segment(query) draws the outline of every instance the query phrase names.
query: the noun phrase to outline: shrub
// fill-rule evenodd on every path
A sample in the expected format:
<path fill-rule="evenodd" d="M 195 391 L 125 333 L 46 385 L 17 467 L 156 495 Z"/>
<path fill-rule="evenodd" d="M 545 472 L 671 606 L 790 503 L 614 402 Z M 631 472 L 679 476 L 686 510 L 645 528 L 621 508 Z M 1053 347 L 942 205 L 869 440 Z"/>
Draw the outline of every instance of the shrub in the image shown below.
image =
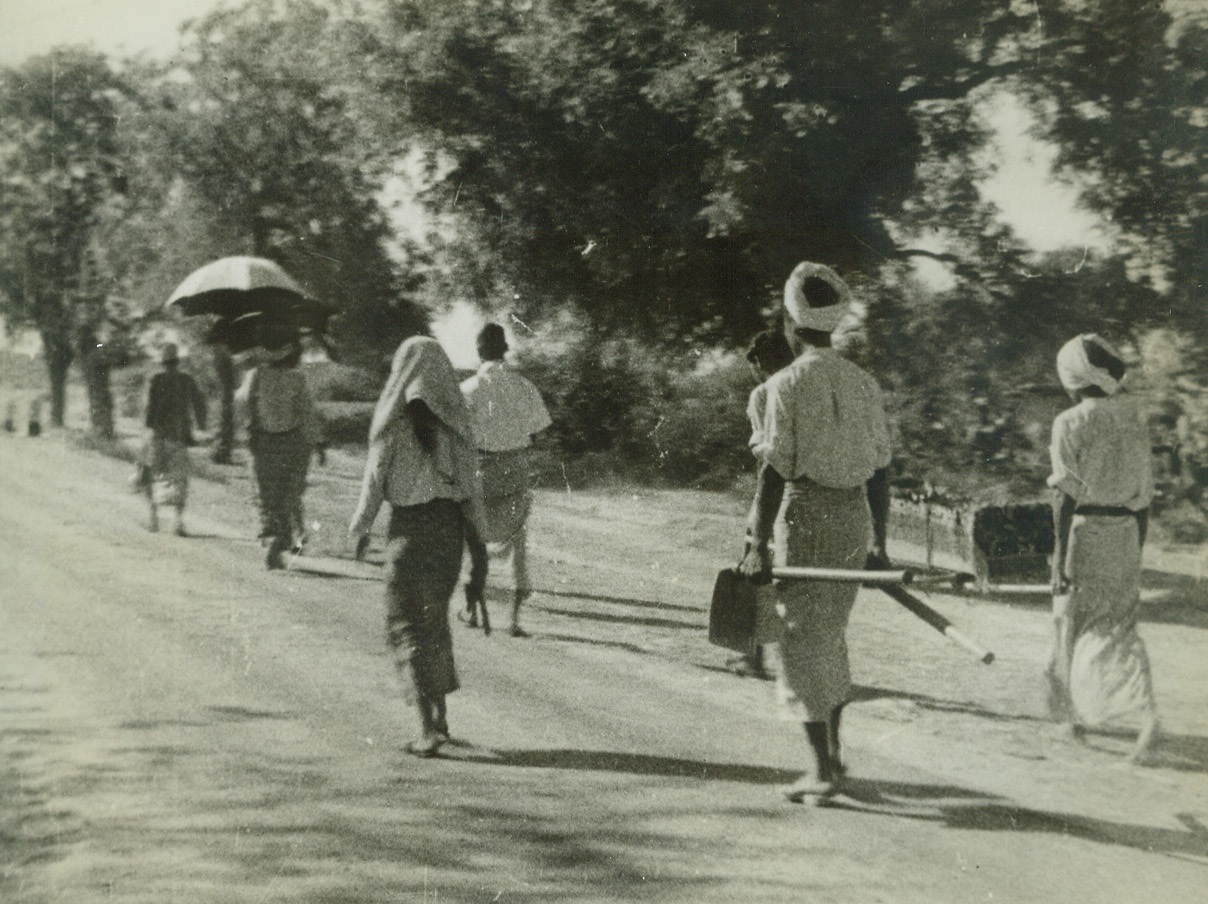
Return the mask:
<path fill-rule="evenodd" d="M 333 402 L 376 402 L 383 384 L 381 377 L 371 371 L 325 361 L 305 363 L 304 370 L 312 396 L 316 401 Z"/>
<path fill-rule="evenodd" d="M 318 401 L 315 405 L 324 422 L 324 438 L 329 445 L 362 445 L 366 444 L 375 403 L 371 402 L 344 402 Z"/>
<path fill-rule="evenodd" d="M 1208 542 L 1208 518 L 1203 509 L 1191 502 L 1184 500 L 1161 512 L 1157 519 L 1162 530 L 1172 542 L 1183 544 L 1200 544 Z"/>

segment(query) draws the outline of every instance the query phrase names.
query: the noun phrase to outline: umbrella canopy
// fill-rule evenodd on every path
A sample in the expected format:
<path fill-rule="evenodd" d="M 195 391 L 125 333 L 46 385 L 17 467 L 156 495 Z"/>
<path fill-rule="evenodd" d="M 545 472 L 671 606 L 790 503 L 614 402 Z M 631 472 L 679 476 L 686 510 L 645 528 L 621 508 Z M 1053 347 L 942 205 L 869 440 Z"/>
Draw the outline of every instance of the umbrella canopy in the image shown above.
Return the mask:
<path fill-rule="evenodd" d="M 234 256 L 216 260 L 194 271 L 176 288 L 166 305 L 179 309 L 185 316 L 212 315 L 231 321 L 253 314 L 259 315 L 269 322 L 302 330 L 321 331 L 325 329 L 327 321 L 335 312 L 331 307 L 311 297 L 275 262 L 259 257 Z"/>

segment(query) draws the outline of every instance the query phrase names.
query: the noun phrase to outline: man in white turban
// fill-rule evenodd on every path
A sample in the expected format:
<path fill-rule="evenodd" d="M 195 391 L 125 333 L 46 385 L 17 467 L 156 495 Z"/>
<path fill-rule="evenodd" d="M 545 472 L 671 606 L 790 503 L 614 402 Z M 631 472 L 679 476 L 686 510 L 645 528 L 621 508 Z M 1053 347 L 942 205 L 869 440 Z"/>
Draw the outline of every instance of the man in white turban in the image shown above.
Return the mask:
<path fill-rule="evenodd" d="M 1059 380 L 1077 404 L 1058 415 L 1053 424 L 1049 485 L 1055 489 L 1055 545 L 1053 557 L 1054 641 L 1047 673 L 1051 714 L 1079 737 L 1086 728 L 1127 716 L 1139 717 L 1140 729 L 1132 759 L 1142 762 L 1157 738 L 1158 718 L 1147 651 L 1136 629 L 1140 599 L 1141 554 L 1153 491 L 1151 448 L 1143 417 L 1134 399 L 1121 391 L 1127 367 L 1116 349 L 1095 334 L 1082 334 L 1064 344 L 1056 360 Z"/>
<path fill-rule="evenodd" d="M 830 336 L 851 310 L 851 291 L 831 268 L 806 262 L 793 269 L 784 290 L 784 332 L 796 358 L 768 380 L 762 416 L 763 436 L 756 450 L 762 461 L 751 522 L 751 546 L 739 570 L 750 579 L 769 581 L 773 558 L 768 546 L 775 534 L 775 557 L 780 565 L 861 569 L 870 555 L 884 567 L 890 454 L 889 431 L 880 389 L 871 375 L 833 350 Z M 790 802 L 824 801 L 836 793 L 846 772 L 839 739 L 840 714 L 850 697 L 851 687 L 845 632 L 858 587 L 854 584 L 795 581 L 778 586 L 778 607 L 781 623 L 777 688 L 786 718 L 803 723 L 816 768 L 784 790 Z"/>

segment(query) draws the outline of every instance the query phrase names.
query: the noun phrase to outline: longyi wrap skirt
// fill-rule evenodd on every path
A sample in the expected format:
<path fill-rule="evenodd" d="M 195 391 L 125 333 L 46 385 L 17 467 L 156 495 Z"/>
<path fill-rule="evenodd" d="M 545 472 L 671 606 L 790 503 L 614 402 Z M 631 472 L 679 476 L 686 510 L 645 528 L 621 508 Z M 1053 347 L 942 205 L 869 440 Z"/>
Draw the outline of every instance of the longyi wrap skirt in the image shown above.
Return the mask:
<path fill-rule="evenodd" d="M 394 651 L 396 665 L 407 702 L 412 703 L 445 695 L 458 689 L 459 683 L 454 661 L 449 618 L 449 604 L 460 574 L 465 526 L 461 503 L 441 498 L 421 505 L 393 507 L 388 532 L 385 593 L 387 641 Z"/>
<path fill-rule="evenodd" d="M 858 590 L 858 584 L 794 580 L 784 580 L 777 583 L 777 609 L 782 623 L 778 647 L 777 690 L 784 719 L 814 723 L 827 720 L 834 708 L 847 702 L 852 688 L 845 632 Z M 786 482 L 785 495 L 775 529 L 775 559 L 781 565 L 857 569 L 864 568 L 870 529 L 870 519 L 864 486 L 845 489 L 826 488 L 807 479 Z"/>

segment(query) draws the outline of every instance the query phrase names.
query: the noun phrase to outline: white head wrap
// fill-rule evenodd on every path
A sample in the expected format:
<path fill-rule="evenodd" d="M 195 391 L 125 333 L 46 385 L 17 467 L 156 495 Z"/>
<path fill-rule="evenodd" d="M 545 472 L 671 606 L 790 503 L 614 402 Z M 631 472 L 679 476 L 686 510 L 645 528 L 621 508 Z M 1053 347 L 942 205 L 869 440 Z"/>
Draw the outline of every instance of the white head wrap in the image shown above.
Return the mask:
<path fill-rule="evenodd" d="M 850 289 L 834 270 L 822 264 L 803 262 L 797 265 L 786 282 L 784 290 L 785 312 L 795 327 L 833 332 L 850 312 L 852 304 L 852 294 Z M 837 304 L 817 308 L 811 307 L 803 291 L 803 282 L 811 277 L 823 280 L 835 290 L 838 300 Z"/>
<path fill-rule="evenodd" d="M 1091 363 L 1088 353 L 1088 345 L 1097 346 L 1109 355 L 1123 363 L 1120 353 L 1107 342 L 1095 334 L 1080 334 L 1065 344 L 1058 353 L 1056 363 L 1059 379 L 1066 390 L 1072 392 L 1092 386 L 1097 386 L 1110 396 L 1119 390 L 1123 375 L 1118 380 L 1106 369 Z"/>

